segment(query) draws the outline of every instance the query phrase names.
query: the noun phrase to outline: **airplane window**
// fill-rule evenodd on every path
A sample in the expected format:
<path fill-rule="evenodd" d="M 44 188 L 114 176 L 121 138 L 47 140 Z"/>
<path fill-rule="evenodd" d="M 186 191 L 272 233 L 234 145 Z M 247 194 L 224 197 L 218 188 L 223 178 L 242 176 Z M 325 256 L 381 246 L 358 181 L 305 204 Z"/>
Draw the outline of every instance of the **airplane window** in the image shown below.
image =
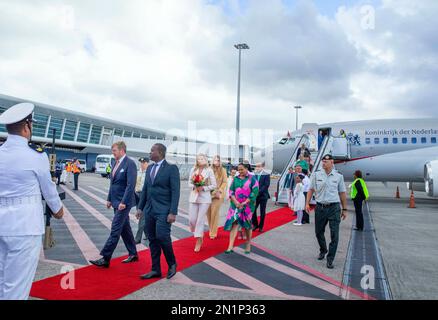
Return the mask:
<path fill-rule="evenodd" d="M 366 144 L 370 144 L 371 143 L 371 139 L 370 138 L 366 138 Z"/>
<path fill-rule="evenodd" d="M 383 140 L 384 144 L 388 144 L 389 143 L 389 139 L 388 138 L 384 138 Z"/>
<path fill-rule="evenodd" d="M 393 138 L 393 144 L 398 144 L 398 138 Z"/>
<path fill-rule="evenodd" d="M 417 143 L 417 138 L 413 137 L 411 140 L 412 143 L 415 144 Z"/>
<path fill-rule="evenodd" d="M 408 140 L 407 138 L 402 138 L 402 142 L 403 144 L 407 144 Z"/>
<path fill-rule="evenodd" d="M 431 143 L 432 143 L 436 144 L 437 142 L 437 138 L 436 137 L 432 137 L 431 139 Z"/>
<path fill-rule="evenodd" d="M 428 143 L 427 142 L 427 141 L 426 137 L 422 137 L 421 139 L 421 143 L 424 144 Z"/>
<path fill-rule="evenodd" d="M 380 139 L 379 138 L 375 138 L 374 141 L 375 144 L 379 144 L 380 143 Z"/>

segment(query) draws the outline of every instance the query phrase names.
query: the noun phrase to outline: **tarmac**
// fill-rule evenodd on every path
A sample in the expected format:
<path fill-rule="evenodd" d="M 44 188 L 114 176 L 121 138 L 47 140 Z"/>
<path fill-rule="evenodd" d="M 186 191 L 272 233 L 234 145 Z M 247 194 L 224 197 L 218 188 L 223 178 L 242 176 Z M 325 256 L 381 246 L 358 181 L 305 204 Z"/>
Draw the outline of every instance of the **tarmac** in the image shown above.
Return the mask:
<path fill-rule="evenodd" d="M 180 272 L 171 280 L 163 279 L 122 298 L 135 300 L 174 299 L 200 300 L 205 299 L 253 300 L 274 299 L 344 299 L 389 298 L 378 294 L 381 287 L 374 289 L 364 289 L 357 285 L 360 281 L 348 281 L 354 255 L 357 250 L 353 244 L 354 209 L 350 202 L 348 218 L 341 223 L 339 244 L 334 269 L 327 269 L 325 261 L 316 260 L 319 250 L 314 233 L 314 215 L 310 215 L 311 225 L 294 226 L 291 222 L 254 238 L 251 256 L 246 256 L 237 249 L 234 255 L 220 254 Z M 390 184 L 386 187 L 380 183 L 369 183 L 371 197 L 368 208 L 373 227 L 369 242 L 376 243 L 377 250 L 366 250 L 381 260 L 382 270 L 376 277 L 385 279 L 393 299 L 436 299 L 438 295 L 438 273 L 433 269 L 438 263 L 438 257 L 436 225 L 438 221 L 438 201 L 428 198 L 422 193 L 416 193 L 417 209 L 408 209 L 409 195 L 404 184 L 399 184 L 402 198 L 394 199 L 396 185 Z M 65 206 L 69 213 L 67 219 L 59 220 L 51 219 L 56 245 L 42 253 L 35 280 L 43 279 L 61 273 L 67 266 L 78 268 L 88 265 L 89 256 L 99 257 L 98 253 L 107 239 L 113 212 L 104 207 L 109 181 L 95 174 L 87 173 L 80 176 L 79 191 L 73 191 L 71 183 L 61 188 L 66 192 Z M 174 240 L 192 236 L 188 229 L 187 217 L 189 192 L 187 181 L 181 182 L 180 212 L 176 223 L 171 229 Z M 126 251 L 121 240 L 113 257 L 125 255 Z M 221 209 L 221 226 L 225 220 L 228 203 L 224 203 Z M 277 209 L 273 201 L 269 201 L 267 212 Z M 277 180 L 272 179 L 270 191 L 274 195 Z M 137 230 L 136 220 L 132 217 L 131 224 L 134 234 Z M 77 234 L 86 235 L 88 242 L 79 241 Z M 357 280 L 364 276 L 354 270 Z M 329 243 L 329 230 L 327 226 L 326 236 Z M 146 241 L 139 249 L 147 248 Z M 351 284 L 351 290 L 344 289 Z"/>

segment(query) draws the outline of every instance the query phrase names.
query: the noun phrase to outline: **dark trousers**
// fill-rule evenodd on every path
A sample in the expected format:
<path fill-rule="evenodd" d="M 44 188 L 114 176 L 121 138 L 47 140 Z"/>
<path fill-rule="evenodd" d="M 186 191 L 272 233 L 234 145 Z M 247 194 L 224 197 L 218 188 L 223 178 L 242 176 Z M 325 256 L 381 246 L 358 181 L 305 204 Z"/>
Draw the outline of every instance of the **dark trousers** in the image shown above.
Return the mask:
<path fill-rule="evenodd" d="M 302 223 L 306 223 L 308 224 L 310 223 L 310 219 L 309 215 L 306 210 L 303 210 L 303 212 Z M 305 199 L 307 199 L 307 192 L 304 192 Z"/>
<path fill-rule="evenodd" d="M 266 212 L 266 208 L 268 199 L 263 199 L 257 198 L 256 200 L 256 204 L 254 212 L 252 218 L 252 223 L 254 228 L 256 228 L 263 229 L 264 225 L 265 218 Z M 257 210 L 259 206 L 260 208 L 260 224 L 258 221 L 257 214 Z"/>
<path fill-rule="evenodd" d="M 328 207 L 324 207 L 318 204 L 315 210 L 315 231 L 317 240 L 320 247 L 320 252 L 325 253 L 328 251 L 327 259 L 333 261 L 335 257 L 337 249 L 339 237 L 339 227 L 341 219 L 341 208 L 339 204 L 336 204 Z M 330 230 L 331 241 L 329 245 L 329 249 L 327 251 L 327 246 L 324 233 L 326 228 L 327 224 L 329 224 Z"/>
<path fill-rule="evenodd" d="M 56 171 L 55 176 L 57 179 L 57 185 L 59 185 L 61 181 L 60 181 L 62 173 L 62 171 Z"/>
<path fill-rule="evenodd" d="M 144 214 L 145 218 L 145 232 L 147 235 L 149 241 L 149 245 L 152 261 L 152 271 L 157 271 L 155 272 L 161 273 L 161 266 L 160 262 L 161 252 L 163 252 L 169 267 L 177 263 L 175 257 L 173 250 L 171 236 L 171 224 L 167 222 L 167 215 L 156 215 L 149 213 Z"/>
<path fill-rule="evenodd" d="M 74 173 L 74 190 L 78 190 L 78 181 L 80 173 Z"/>
<path fill-rule="evenodd" d="M 353 200 L 354 208 L 355 206 L 356 220 L 356 228 L 363 230 L 364 226 L 364 221 L 362 208 L 363 202 L 363 200 Z"/>
<path fill-rule="evenodd" d="M 100 254 L 107 260 L 110 260 L 121 236 L 129 255 L 137 255 L 136 245 L 130 224 L 129 215 L 131 208 L 126 208 L 125 210 L 121 211 L 114 209 L 114 217 L 112 222 L 111 231 L 110 235 L 106 243 Z"/>

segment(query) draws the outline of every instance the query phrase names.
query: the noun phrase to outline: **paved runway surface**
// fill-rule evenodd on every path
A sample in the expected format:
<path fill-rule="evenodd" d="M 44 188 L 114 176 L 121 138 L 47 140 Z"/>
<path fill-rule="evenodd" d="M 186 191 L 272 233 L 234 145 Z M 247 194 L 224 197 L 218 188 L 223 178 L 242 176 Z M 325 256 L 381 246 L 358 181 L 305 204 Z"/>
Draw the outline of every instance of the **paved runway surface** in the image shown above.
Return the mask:
<path fill-rule="evenodd" d="M 347 256 L 351 250 L 350 243 L 353 212 L 348 219 L 342 222 L 339 247 L 334 270 L 328 270 L 325 266 L 325 262 L 317 261 L 318 248 L 314 235 L 313 215 L 311 219 L 312 224 L 300 227 L 294 226 L 290 223 L 262 235 L 255 239 L 251 255 L 245 255 L 241 249 L 231 255 L 219 254 L 179 273 L 171 281 L 164 279 L 124 297 L 124 299 L 345 299 L 361 299 L 371 297 L 382 298 L 377 291 L 361 289 L 357 284 L 345 283 L 345 267 L 349 266 Z M 43 279 L 60 273 L 63 266 L 70 265 L 76 268 L 87 265 L 89 259 L 97 258 L 108 236 L 113 212 L 105 207 L 106 195 L 110 181 L 93 174 L 83 174 L 80 178 L 80 191 L 72 191 L 71 184 L 61 187 L 66 193 L 65 206 L 67 210 L 64 219 L 60 221 L 51 220 L 56 242 L 55 247 L 44 251 L 41 257 L 36 279 Z M 395 271 L 393 263 L 398 260 L 391 249 L 381 248 L 383 259 L 382 264 L 386 266 L 394 297 L 420 298 L 421 294 L 414 288 L 415 294 L 400 294 L 404 282 L 396 277 L 408 271 L 399 266 Z M 188 205 L 188 187 L 186 181 L 182 181 L 182 187 L 179 216 L 172 228 L 172 235 L 174 240 L 193 236 L 189 232 L 187 215 Z M 385 200 L 376 197 L 376 205 L 372 201 L 371 206 L 380 245 L 393 246 L 390 240 L 381 239 L 379 228 L 385 229 L 381 222 L 378 207 L 387 208 L 380 201 Z M 125 255 L 126 251 L 121 240 L 115 252 L 114 257 Z M 221 224 L 223 225 L 228 203 L 224 203 L 221 210 Z M 137 230 L 136 219 L 132 215 L 131 224 L 134 234 Z M 427 293 L 429 297 L 437 296 L 436 286 Z M 276 210 L 274 204 L 270 200 L 267 211 Z M 342 288 L 342 283 L 355 287 L 350 290 Z M 274 194 L 276 180 L 272 180 L 271 194 Z M 148 245 L 145 241 L 137 249 L 142 250 Z M 436 251 L 434 257 L 428 257 L 436 263 Z M 413 264 L 418 263 L 418 259 L 409 263 Z M 425 266 L 433 269 L 433 265 Z M 329 239 L 328 229 L 326 234 Z"/>

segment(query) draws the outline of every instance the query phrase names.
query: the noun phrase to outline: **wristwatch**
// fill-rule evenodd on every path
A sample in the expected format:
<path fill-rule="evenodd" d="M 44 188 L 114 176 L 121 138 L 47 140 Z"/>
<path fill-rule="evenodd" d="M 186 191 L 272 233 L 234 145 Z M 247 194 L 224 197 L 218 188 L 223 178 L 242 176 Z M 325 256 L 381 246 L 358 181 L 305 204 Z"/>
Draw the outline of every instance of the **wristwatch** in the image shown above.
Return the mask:
<path fill-rule="evenodd" d="M 344 208 L 343 207 L 342 211 L 348 211 L 348 209 Z"/>

